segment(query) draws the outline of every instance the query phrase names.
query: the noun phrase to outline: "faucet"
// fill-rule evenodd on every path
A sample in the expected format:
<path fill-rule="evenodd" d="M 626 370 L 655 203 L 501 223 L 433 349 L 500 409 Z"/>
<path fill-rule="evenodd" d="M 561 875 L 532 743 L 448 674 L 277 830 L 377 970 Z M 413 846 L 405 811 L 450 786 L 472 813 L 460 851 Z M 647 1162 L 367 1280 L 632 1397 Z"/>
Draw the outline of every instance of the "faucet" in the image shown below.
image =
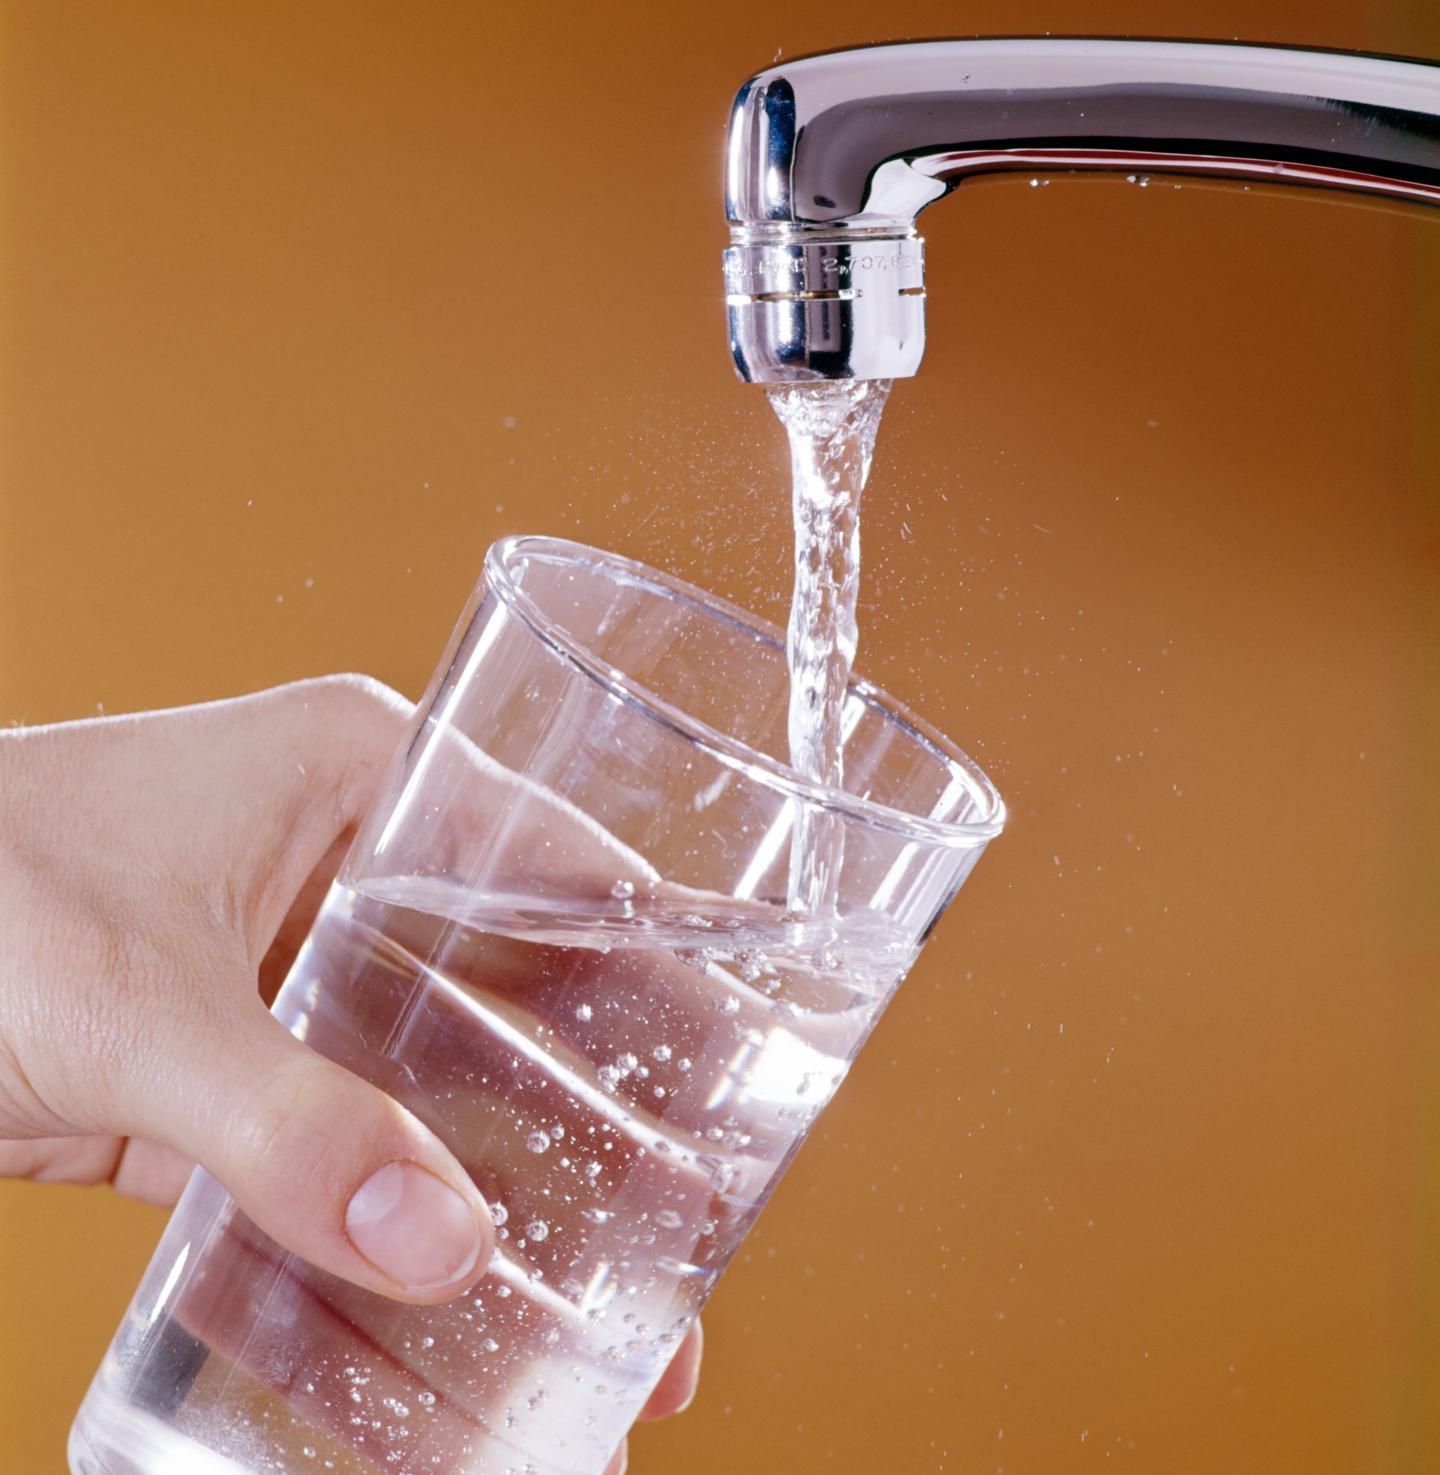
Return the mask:
<path fill-rule="evenodd" d="M 923 242 L 913 227 L 918 212 L 977 174 L 1020 170 L 1154 172 L 1258 179 L 1440 205 L 1440 64 L 1354 53 L 1205 42 L 1038 38 L 934 41 L 880 45 L 805 57 L 760 71 L 742 86 L 732 109 L 727 146 L 727 211 L 732 237 L 724 261 L 731 350 L 741 378 L 761 383 L 906 377 L 917 373 L 925 341 Z"/>

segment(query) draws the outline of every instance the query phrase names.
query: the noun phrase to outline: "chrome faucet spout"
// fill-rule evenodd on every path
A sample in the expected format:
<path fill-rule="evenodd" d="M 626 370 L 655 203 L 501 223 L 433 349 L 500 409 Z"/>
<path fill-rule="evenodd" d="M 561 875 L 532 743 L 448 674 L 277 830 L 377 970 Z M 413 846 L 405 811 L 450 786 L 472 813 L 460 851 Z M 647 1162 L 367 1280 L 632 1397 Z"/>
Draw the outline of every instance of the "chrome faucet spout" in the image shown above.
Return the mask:
<path fill-rule="evenodd" d="M 1187 173 L 1339 189 L 1440 206 L 1440 64 L 1350 53 L 1217 43 L 1046 38 L 903 43 L 822 54 L 771 67 L 744 83 L 732 109 L 727 148 L 727 211 L 732 233 L 724 264 L 732 355 L 742 379 L 767 383 L 836 378 L 888 378 L 915 375 L 924 350 L 924 246 L 913 225 L 919 212 L 975 174 L 1019 170 Z"/>

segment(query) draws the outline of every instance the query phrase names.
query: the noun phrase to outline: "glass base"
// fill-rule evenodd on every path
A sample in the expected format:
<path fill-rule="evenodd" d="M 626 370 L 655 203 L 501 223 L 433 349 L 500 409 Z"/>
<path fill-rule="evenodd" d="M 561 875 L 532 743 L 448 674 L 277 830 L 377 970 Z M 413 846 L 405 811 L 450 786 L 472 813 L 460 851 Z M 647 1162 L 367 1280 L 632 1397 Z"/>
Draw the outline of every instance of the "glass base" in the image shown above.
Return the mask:
<path fill-rule="evenodd" d="M 97 1386 L 91 1390 L 72 1428 L 67 1451 L 71 1475 L 250 1475 L 242 1466 L 187 1437 L 159 1419 L 106 1394 Z"/>

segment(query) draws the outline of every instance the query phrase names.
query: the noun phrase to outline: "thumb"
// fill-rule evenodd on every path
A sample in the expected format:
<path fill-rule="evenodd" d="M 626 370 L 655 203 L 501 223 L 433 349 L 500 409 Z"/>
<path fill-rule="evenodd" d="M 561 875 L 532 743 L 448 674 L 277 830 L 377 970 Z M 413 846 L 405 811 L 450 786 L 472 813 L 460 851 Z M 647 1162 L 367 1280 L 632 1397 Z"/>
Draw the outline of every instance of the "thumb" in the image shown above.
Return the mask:
<path fill-rule="evenodd" d="M 383 1092 L 299 1042 L 258 1002 L 244 1001 L 208 1019 L 194 1018 L 181 1029 L 192 1037 L 169 1041 L 168 1059 L 194 1064 L 155 1095 L 146 1110 L 145 1132 L 195 1159 L 221 1181 L 259 1230 L 323 1271 L 387 1296 L 422 1303 L 444 1302 L 482 1275 L 494 1249 L 494 1233 L 483 1198 L 448 1150 L 417 1118 Z"/>

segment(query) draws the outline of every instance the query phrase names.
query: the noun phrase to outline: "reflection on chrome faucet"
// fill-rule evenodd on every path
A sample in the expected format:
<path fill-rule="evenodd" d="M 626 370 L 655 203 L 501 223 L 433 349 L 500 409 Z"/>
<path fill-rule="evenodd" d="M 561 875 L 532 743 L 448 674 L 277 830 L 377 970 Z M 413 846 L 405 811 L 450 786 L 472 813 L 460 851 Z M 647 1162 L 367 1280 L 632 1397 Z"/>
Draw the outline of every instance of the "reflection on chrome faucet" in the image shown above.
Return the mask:
<path fill-rule="evenodd" d="M 919 211 L 975 174 L 1022 170 L 1186 173 L 1324 187 L 1440 205 L 1440 64 L 1350 53 L 1200 42 L 1028 39 L 904 43 L 823 54 L 774 66 L 752 77 L 736 96 L 727 142 L 727 208 L 732 242 L 724 257 L 731 349 L 741 378 L 758 382 L 907 377 L 916 374 L 924 349 L 924 246 L 913 225 Z"/>

